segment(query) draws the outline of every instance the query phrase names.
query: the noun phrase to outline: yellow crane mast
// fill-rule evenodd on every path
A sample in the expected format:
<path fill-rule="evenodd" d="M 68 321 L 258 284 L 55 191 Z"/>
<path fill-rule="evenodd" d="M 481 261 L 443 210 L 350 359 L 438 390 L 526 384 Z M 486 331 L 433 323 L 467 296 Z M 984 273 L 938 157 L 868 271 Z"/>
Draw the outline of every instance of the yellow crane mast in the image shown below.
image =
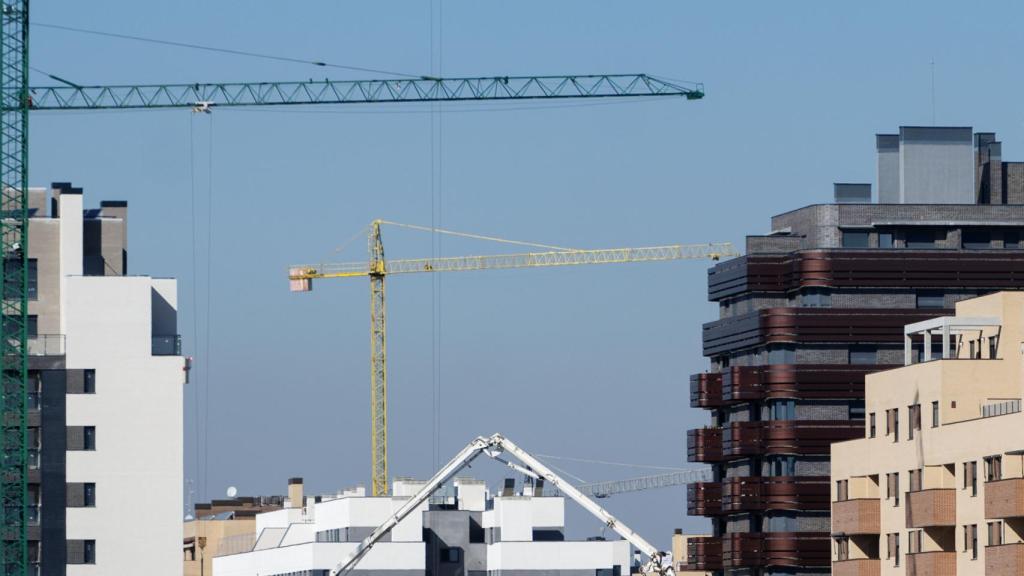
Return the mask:
<path fill-rule="evenodd" d="M 387 393 L 385 277 L 393 274 L 452 272 L 463 271 L 662 261 L 693 259 L 717 259 L 739 255 L 730 243 L 716 243 L 604 249 L 573 249 L 523 242 L 379 220 L 370 224 L 368 238 L 369 260 L 365 262 L 304 265 L 294 266 L 289 269 L 290 289 L 296 292 L 312 291 L 312 280 L 317 279 L 370 277 L 371 360 L 371 413 L 372 495 L 377 496 L 387 495 L 388 462 L 387 449 L 388 436 Z M 380 227 L 385 224 L 444 234 L 543 248 L 547 251 L 489 255 L 385 260 Z"/>

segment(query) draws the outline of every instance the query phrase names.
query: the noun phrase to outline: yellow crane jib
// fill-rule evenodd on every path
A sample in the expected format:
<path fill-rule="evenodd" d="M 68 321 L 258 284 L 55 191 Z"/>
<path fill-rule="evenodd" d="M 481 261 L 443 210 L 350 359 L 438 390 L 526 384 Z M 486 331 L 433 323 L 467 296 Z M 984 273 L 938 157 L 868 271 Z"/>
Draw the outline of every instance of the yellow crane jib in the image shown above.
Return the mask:
<path fill-rule="evenodd" d="M 384 278 L 395 274 L 453 272 L 464 271 L 554 267 L 599 264 L 647 262 L 693 259 L 717 260 L 740 255 L 730 243 L 681 244 L 632 248 L 592 249 L 574 249 L 386 221 L 377 219 L 370 225 L 368 237 L 369 259 L 364 262 L 309 264 L 289 267 L 290 290 L 296 292 L 311 292 L 313 279 L 369 277 L 371 289 L 371 409 L 372 493 L 376 496 L 386 495 L 388 490 L 387 421 L 386 320 Z M 385 260 L 381 231 L 382 224 L 429 232 L 540 248 L 544 251 L 485 255 Z"/>

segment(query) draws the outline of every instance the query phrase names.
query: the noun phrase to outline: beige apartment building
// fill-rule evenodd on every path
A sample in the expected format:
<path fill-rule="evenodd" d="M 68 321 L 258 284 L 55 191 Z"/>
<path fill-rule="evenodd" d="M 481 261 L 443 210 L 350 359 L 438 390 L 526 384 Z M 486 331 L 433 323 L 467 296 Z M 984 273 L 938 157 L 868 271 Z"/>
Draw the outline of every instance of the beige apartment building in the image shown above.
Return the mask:
<path fill-rule="evenodd" d="M 865 437 L 832 445 L 832 552 L 834 576 L 872 576 L 895 575 L 921 576 L 1024 575 L 1024 414 L 1020 413 L 1024 390 L 1024 292 L 1003 292 L 956 303 L 956 315 L 912 324 L 905 328 L 905 366 L 867 376 Z"/>
<path fill-rule="evenodd" d="M 676 576 L 712 576 L 712 571 L 694 570 L 688 570 L 690 540 L 697 538 L 706 538 L 711 535 L 705 534 L 684 534 L 682 529 L 676 529 L 672 537 L 672 550 L 673 566 Z"/>

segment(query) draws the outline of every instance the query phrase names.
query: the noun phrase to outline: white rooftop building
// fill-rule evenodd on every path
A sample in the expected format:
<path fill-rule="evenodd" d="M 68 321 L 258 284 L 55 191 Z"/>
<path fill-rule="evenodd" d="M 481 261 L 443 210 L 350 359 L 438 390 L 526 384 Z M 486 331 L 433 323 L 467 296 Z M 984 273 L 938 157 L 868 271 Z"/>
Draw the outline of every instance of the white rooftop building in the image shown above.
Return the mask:
<path fill-rule="evenodd" d="M 454 495 L 432 499 L 402 521 L 358 563 L 351 574 L 362 575 L 384 574 L 407 576 L 481 576 L 580 575 L 617 576 L 630 573 L 630 544 L 623 540 L 566 541 L 564 535 L 564 497 L 545 496 L 528 484 L 517 494 L 509 485 L 499 494 L 491 494 L 482 481 L 458 477 L 454 482 Z M 290 483 L 287 508 L 257 515 L 256 533 L 231 545 L 224 542 L 213 561 L 214 576 L 324 576 L 425 484 L 415 480 L 395 480 L 391 496 L 369 498 L 361 487 L 332 497 L 304 497 L 301 482 Z"/>

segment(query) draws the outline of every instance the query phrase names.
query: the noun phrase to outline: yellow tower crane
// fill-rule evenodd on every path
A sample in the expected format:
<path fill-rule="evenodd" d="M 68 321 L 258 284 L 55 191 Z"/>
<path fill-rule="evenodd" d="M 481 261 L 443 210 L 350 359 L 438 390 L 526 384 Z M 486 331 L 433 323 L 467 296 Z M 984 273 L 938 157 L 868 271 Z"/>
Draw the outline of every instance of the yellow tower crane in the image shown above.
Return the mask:
<path fill-rule="evenodd" d="M 290 289 L 297 292 L 311 292 L 313 279 L 370 277 L 371 385 L 372 495 L 377 496 L 387 495 L 388 460 L 387 451 L 388 434 L 386 346 L 385 278 L 390 275 L 427 272 L 431 273 L 499 269 L 552 267 L 561 266 L 697 259 L 717 259 L 739 255 L 730 243 L 717 243 L 605 249 L 573 249 L 464 233 L 379 220 L 370 224 L 368 238 L 369 260 L 365 262 L 292 266 L 289 270 Z M 380 228 L 384 224 L 431 232 L 543 248 L 547 251 L 488 255 L 385 260 Z"/>

